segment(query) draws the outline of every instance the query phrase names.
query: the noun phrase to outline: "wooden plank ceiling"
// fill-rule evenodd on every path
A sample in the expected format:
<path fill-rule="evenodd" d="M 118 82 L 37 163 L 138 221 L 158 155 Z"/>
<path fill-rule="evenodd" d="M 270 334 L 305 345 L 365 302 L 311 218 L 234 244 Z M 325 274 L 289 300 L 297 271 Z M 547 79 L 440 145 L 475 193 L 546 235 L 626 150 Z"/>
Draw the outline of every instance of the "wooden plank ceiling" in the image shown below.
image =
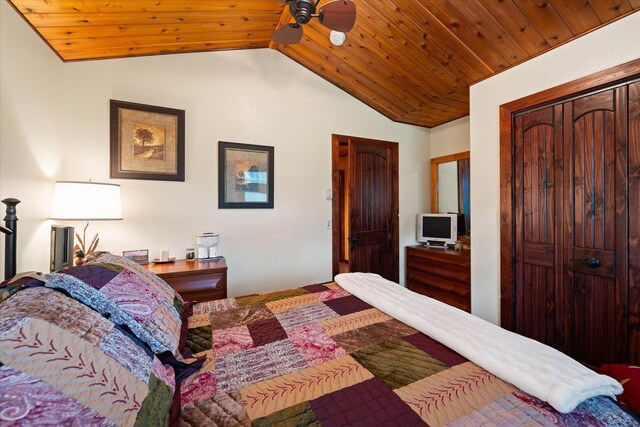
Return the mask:
<path fill-rule="evenodd" d="M 280 0 L 8 0 L 64 61 L 232 49 L 263 48 L 272 47 L 347 92 L 394 121 L 431 127 L 465 116 L 469 111 L 469 86 L 586 33 L 640 9 L 640 0 L 353 0 L 357 7 L 356 24 L 341 47 L 333 46 L 328 39 L 329 31 L 315 19 L 305 26 L 302 42 L 294 45 L 277 45 L 269 40 L 278 27 L 292 21 L 288 10 Z"/>

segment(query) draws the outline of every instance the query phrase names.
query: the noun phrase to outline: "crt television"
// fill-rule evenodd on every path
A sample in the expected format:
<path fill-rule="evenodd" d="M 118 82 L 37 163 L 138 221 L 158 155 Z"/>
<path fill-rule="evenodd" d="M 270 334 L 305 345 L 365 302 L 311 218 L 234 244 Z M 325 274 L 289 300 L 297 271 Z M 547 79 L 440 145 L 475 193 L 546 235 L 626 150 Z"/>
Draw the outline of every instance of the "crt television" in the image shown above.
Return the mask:
<path fill-rule="evenodd" d="M 445 245 L 454 245 L 458 236 L 457 226 L 458 222 L 458 214 L 430 213 L 419 213 L 417 217 L 416 240 L 421 243 L 431 244 L 430 243 Z"/>

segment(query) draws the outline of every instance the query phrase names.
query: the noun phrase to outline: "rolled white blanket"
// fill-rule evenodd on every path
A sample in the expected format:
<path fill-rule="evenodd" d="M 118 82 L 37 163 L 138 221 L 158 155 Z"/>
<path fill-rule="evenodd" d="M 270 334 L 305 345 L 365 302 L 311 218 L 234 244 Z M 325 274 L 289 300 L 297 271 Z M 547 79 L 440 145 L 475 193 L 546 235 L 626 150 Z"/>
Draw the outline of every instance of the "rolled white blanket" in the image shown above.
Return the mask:
<path fill-rule="evenodd" d="M 614 397 L 623 391 L 621 384 L 608 376 L 597 374 L 566 355 L 544 344 L 509 331 L 463 311 L 428 297 L 413 292 L 376 274 L 366 273 L 349 273 L 337 275 L 334 280 L 345 290 L 382 311 L 449 347 L 479 366 L 528 393 L 547 402 L 558 411 L 568 413 L 586 399 L 600 395 Z"/>

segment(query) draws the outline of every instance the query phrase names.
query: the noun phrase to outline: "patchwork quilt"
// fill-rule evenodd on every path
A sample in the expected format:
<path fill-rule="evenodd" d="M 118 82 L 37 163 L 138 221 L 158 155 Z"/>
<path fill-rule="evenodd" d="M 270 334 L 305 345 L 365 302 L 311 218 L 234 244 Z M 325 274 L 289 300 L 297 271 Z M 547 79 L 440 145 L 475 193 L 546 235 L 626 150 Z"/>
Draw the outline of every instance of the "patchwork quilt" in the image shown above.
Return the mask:
<path fill-rule="evenodd" d="M 23 426 L 62 425 L 93 426 L 165 426 L 177 419 L 176 372 L 183 376 L 187 368 L 195 369 L 195 363 L 190 366 L 176 360 L 185 306 L 182 299 L 163 281 L 129 260 L 106 254 L 94 262 L 45 275 L 34 273 L 26 274 L 0 286 L 0 425 Z"/>
<path fill-rule="evenodd" d="M 159 426 L 168 425 L 171 405 L 175 389 L 174 370 L 169 366 L 163 365 L 153 352 L 125 327 L 115 324 L 84 304 L 66 296 L 63 292 L 45 287 L 35 287 L 19 291 L 0 305 L 0 426 L 15 426 L 76 425 L 81 426 L 127 426 L 140 425 Z"/>
<path fill-rule="evenodd" d="M 207 358 L 201 370 L 181 384 L 181 426 L 260 426 L 283 425 L 333 426 L 342 425 L 383 426 L 498 425 L 629 426 L 640 425 L 635 418 L 607 397 L 594 397 L 582 403 L 572 413 L 564 414 L 496 377 L 445 346 L 355 297 L 333 282 L 284 291 L 196 304 L 188 321 L 189 333 L 187 347 L 194 356 Z"/>

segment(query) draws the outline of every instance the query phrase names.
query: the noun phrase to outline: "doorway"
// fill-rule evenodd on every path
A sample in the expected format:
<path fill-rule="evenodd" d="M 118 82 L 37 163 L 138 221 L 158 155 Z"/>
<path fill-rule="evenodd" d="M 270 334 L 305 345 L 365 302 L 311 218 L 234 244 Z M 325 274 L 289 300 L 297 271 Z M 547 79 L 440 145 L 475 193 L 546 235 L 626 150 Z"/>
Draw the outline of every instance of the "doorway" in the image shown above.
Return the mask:
<path fill-rule="evenodd" d="M 333 244 L 332 271 L 334 276 L 340 272 L 373 272 L 395 282 L 399 282 L 398 185 L 398 144 L 394 142 L 368 139 L 334 134 L 332 138 L 332 183 L 333 189 L 332 228 Z"/>

